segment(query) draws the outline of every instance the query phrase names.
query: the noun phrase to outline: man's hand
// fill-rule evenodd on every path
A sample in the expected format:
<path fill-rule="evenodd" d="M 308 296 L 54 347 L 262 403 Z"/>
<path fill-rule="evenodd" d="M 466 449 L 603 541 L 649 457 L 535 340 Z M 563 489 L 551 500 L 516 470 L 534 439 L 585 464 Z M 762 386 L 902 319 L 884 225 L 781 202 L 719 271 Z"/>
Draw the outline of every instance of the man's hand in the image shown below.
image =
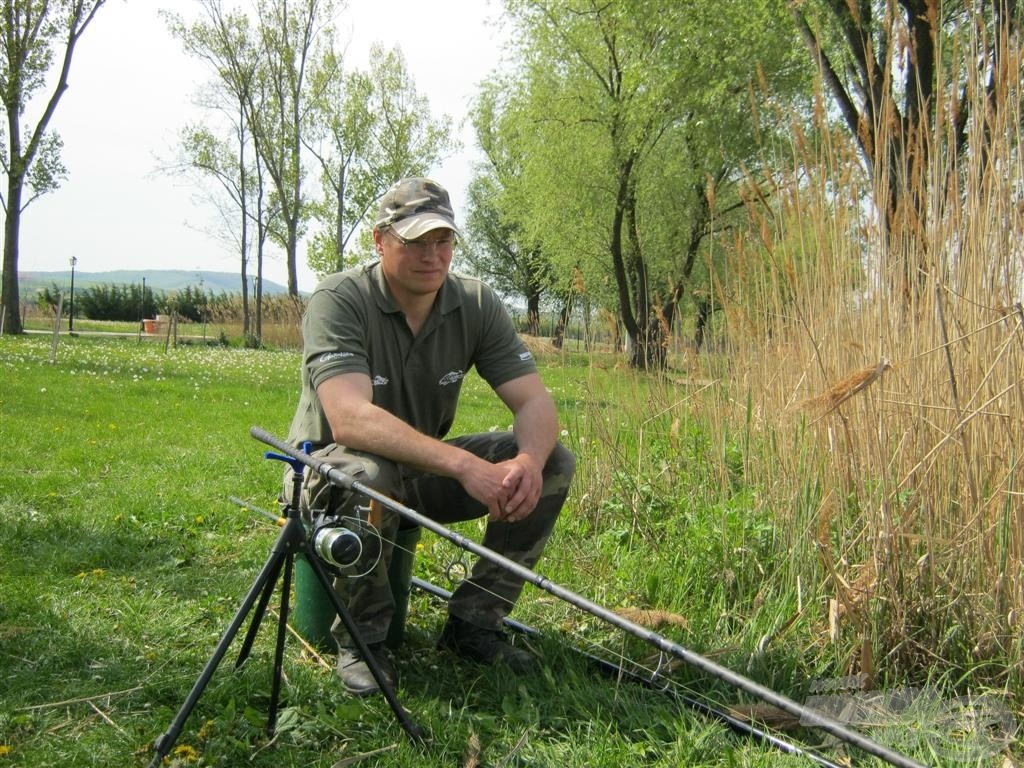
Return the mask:
<path fill-rule="evenodd" d="M 534 509 L 541 495 L 543 479 L 541 466 L 530 455 L 521 453 L 512 459 L 496 465 L 508 470 L 502 485 L 508 495 L 499 517 L 490 519 L 500 519 L 510 522 L 515 522 L 528 516 Z"/>
<path fill-rule="evenodd" d="M 516 522 L 525 518 L 533 511 L 541 495 L 542 483 L 542 468 L 528 454 L 519 454 L 515 458 L 494 464 L 474 457 L 467 470 L 457 478 L 469 494 L 487 507 L 489 519 L 495 521 Z"/>

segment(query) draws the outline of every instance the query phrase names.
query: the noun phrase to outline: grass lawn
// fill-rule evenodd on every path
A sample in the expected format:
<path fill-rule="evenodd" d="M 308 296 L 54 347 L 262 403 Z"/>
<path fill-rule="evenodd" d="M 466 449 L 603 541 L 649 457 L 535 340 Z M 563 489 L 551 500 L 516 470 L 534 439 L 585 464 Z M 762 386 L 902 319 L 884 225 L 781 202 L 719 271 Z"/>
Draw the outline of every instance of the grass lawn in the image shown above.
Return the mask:
<path fill-rule="evenodd" d="M 86 337 L 62 338 L 53 365 L 48 337 L 0 338 L 0 515 L 4 523 L 0 546 L 0 766 L 146 766 L 154 739 L 166 730 L 277 537 L 272 522 L 230 501 L 237 496 L 262 509 L 273 509 L 283 465 L 262 459 L 265 446 L 248 436 L 253 424 L 284 437 L 298 395 L 298 353 L 164 346 Z M 444 608 L 426 594 L 414 596 L 406 642 L 397 653 L 401 700 L 431 737 L 425 746 L 410 745 L 381 696 L 355 701 L 346 696 L 333 674 L 330 654 L 323 661 L 290 639 L 284 664 L 285 686 L 276 737 L 264 734 L 275 631 L 268 617 L 247 664 L 233 672 L 236 642 L 188 720 L 170 762 L 175 765 L 336 766 L 357 764 L 409 766 L 764 766 L 809 764 L 746 740 L 656 691 L 599 674 L 574 648 L 646 660 L 653 649 L 529 586 L 514 616 L 543 629 L 545 637 L 529 641 L 543 660 L 541 672 L 526 677 L 458 662 L 432 648 Z M 615 489 L 593 507 L 603 471 L 582 461 L 579 480 L 541 570 L 555 581 L 609 607 L 640 605 L 686 614 L 685 626 L 668 626 L 661 631 L 795 697 L 810 673 L 798 642 L 755 656 L 750 651 L 778 617 L 787 615 L 790 592 L 780 589 L 753 625 L 742 626 L 727 615 L 754 594 L 736 593 L 759 567 L 736 555 L 736 571 L 727 579 L 701 559 L 738 542 L 767 549 L 772 540 L 763 520 L 749 520 L 735 508 L 718 509 L 674 546 L 666 539 L 676 517 L 695 513 L 654 497 L 649 508 L 677 511 L 660 523 L 615 513 Z M 643 385 L 609 370 L 562 358 L 545 364 L 545 376 L 562 409 L 564 440 L 583 455 L 605 441 L 597 426 L 622 417 L 620 398 L 643 399 Z M 478 379 L 468 379 L 457 432 L 507 427 L 507 415 Z M 443 574 L 461 552 L 427 533 L 417 555 L 417 576 L 448 587 Z M 675 686 L 719 705 L 740 698 L 723 685 L 682 668 L 674 673 Z M 801 733 L 813 745 L 822 737 Z"/>

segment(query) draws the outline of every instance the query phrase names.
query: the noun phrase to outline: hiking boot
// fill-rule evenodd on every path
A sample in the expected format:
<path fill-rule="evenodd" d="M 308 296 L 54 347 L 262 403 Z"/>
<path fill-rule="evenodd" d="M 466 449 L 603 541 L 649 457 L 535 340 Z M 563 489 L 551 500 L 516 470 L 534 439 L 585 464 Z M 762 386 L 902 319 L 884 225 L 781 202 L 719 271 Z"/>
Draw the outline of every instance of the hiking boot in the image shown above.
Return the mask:
<path fill-rule="evenodd" d="M 367 696 L 380 690 L 380 686 L 374 677 L 367 663 L 356 648 L 348 647 L 340 647 L 338 653 L 336 671 L 347 691 L 356 696 Z M 387 655 L 383 643 L 376 643 L 368 646 L 390 687 L 395 690 L 397 676 L 394 667 Z"/>
<path fill-rule="evenodd" d="M 528 651 L 510 645 L 501 630 L 485 629 L 450 615 L 445 624 L 437 642 L 437 647 L 476 662 L 489 665 L 499 661 L 503 662 L 513 671 L 520 674 L 530 671 L 535 665 L 535 659 Z"/>

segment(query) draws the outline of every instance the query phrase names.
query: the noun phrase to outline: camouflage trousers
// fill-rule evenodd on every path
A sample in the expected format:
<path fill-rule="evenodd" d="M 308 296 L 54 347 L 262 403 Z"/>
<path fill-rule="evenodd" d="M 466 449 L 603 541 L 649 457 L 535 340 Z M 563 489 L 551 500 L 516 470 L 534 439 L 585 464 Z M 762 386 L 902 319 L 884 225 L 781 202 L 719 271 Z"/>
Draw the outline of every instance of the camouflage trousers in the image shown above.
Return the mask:
<path fill-rule="evenodd" d="M 346 450 L 344 446 L 332 444 L 312 453 L 352 478 L 444 525 L 487 516 L 487 508 L 468 494 L 457 480 L 423 473 L 370 454 Z M 387 574 L 398 526 L 409 525 L 395 512 L 384 508 L 379 520 L 380 547 L 371 542 L 352 571 L 359 576 L 341 575 L 334 580 L 334 590 L 351 614 L 358 631 L 369 644 L 385 640 L 395 607 Z M 559 443 L 544 467 L 542 493 L 535 510 L 524 519 L 513 523 L 488 521 L 482 545 L 531 570 L 540 557 L 564 503 L 575 469 L 575 457 Z M 475 562 L 468 577 L 454 591 L 448 610 L 451 615 L 485 628 L 499 628 L 520 595 L 524 580 L 482 557 Z M 325 514 L 366 518 L 367 496 L 332 485 L 317 473 L 305 473 L 301 501 L 302 517 L 309 522 Z M 446 441 L 493 463 L 513 458 L 518 453 L 514 436 L 508 432 L 489 432 L 462 436 Z M 353 645 L 343 624 L 337 619 L 331 631 L 340 646 Z M 285 499 L 291 495 L 292 479 L 290 468 L 284 478 Z"/>

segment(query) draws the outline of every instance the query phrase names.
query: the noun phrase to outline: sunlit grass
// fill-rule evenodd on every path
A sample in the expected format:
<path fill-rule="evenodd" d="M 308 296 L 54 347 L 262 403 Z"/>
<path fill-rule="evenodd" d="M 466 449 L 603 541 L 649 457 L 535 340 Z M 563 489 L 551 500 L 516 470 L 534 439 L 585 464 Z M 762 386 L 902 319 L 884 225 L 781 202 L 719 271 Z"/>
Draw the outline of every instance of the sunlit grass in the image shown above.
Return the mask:
<path fill-rule="evenodd" d="M 247 433 L 254 423 L 283 436 L 298 394 L 298 353 L 138 345 L 134 342 L 64 337 L 52 365 L 46 338 L 4 338 L 0 347 L 0 434 L 4 535 L 0 542 L 0 630 L 5 642 L 0 671 L 6 687 L 0 709 L 0 741 L 12 766 L 146 764 L 153 739 L 164 732 L 263 561 L 277 533 L 266 519 L 231 503 L 232 495 L 273 510 L 282 470 Z M 530 588 L 515 616 L 546 631 L 546 639 L 530 641 L 547 662 L 539 674 L 525 678 L 460 664 L 432 649 L 443 609 L 427 596 L 415 595 L 406 644 L 398 653 L 402 700 L 434 736 L 425 749 L 409 746 L 380 697 L 357 702 L 346 697 L 332 672 L 291 642 L 285 664 L 287 680 L 278 738 L 269 747 L 263 734 L 274 636 L 268 619 L 248 665 L 232 674 L 232 650 L 188 722 L 175 755 L 176 764 L 333 765 L 340 759 L 388 747 L 385 764 L 417 766 L 459 763 L 476 749 L 487 764 L 648 765 L 791 764 L 791 760 L 732 738 L 723 727 L 683 709 L 661 694 L 608 679 L 573 654 L 572 647 L 658 666 L 649 646 Z M 621 373 L 611 365 L 555 356 L 543 368 L 563 415 L 563 438 L 580 457 L 580 478 L 540 569 L 551 579 L 612 608 L 650 608 L 682 618 L 661 631 L 796 697 L 804 694 L 808 680 L 831 672 L 817 652 L 806 654 L 804 625 L 784 626 L 798 609 L 797 589 L 782 578 L 779 532 L 757 505 L 732 438 L 724 451 L 688 413 L 692 404 L 663 380 Z M 478 379 L 470 377 L 457 430 L 506 429 L 505 410 Z M 416 574 L 446 586 L 444 572 L 460 552 L 436 537 L 424 536 Z M 679 668 L 672 675 L 684 688 L 722 705 L 738 698 L 727 686 Z"/>

